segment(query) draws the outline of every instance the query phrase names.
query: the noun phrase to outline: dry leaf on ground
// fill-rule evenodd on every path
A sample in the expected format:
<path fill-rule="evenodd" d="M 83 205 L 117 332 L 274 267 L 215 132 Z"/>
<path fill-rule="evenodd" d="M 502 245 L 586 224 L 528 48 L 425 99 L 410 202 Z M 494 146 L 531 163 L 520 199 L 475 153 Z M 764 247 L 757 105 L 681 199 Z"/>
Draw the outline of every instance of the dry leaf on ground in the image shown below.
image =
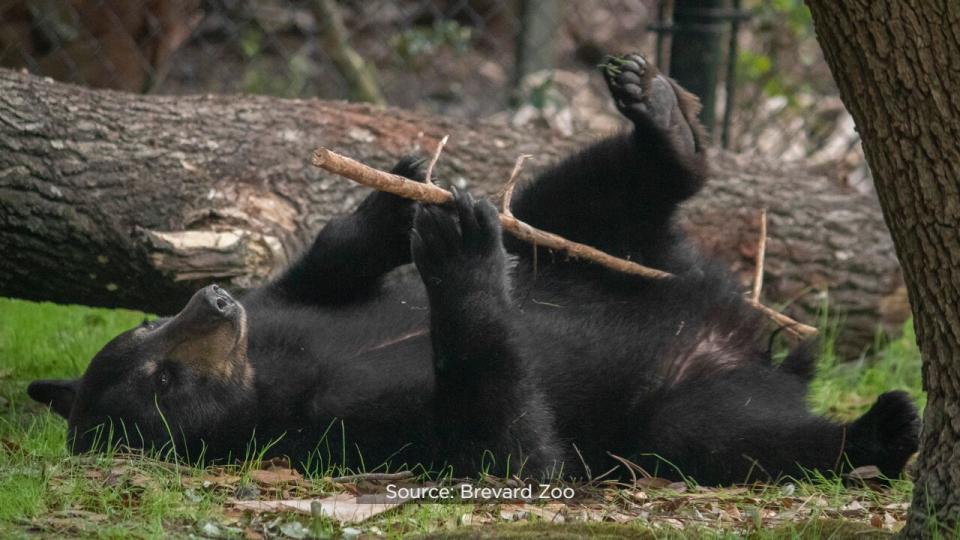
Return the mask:
<path fill-rule="evenodd" d="M 254 470 L 250 472 L 251 479 L 258 483 L 265 485 L 271 485 L 291 483 L 295 484 L 303 480 L 302 476 L 298 471 L 287 468 L 272 468 L 265 470 Z"/>

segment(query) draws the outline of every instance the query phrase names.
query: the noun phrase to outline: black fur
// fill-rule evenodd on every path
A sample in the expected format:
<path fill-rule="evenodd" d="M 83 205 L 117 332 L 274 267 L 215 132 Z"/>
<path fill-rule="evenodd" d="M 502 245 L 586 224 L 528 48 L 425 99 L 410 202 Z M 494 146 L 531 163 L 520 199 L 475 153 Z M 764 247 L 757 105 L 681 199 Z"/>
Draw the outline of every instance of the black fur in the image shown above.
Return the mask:
<path fill-rule="evenodd" d="M 273 283 L 246 296 L 235 313 L 216 291 L 200 291 L 224 309 L 205 312 L 223 342 L 246 344 L 226 355 L 227 371 L 190 348 L 169 353 L 156 342 L 173 324 L 187 329 L 211 324 L 192 311 L 119 336 L 99 354 L 80 382 L 61 393 L 49 382 L 34 383 L 30 394 L 68 416 L 75 452 L 96 446 L 84 432 L 103 421 L 137 427 L 138 435 L 122 437 L 127 444 L 159 447 L 169 440 L 160 411 L 180 451 L 215 459 L 243 457 L 252 436 L 305 467 L 319 459 L 367 469 L 383 463 L 451 467 L 456 474 L 507 473 L 585 477 L 617 466 L 610 454 L 627 458 L 664 477 L 687 475 L 705 484 L 727 484 L 876 463 L 886 475 L 898 475 L 917 444 L 917 411 L 902 393 L 885 393 L 869 413 L 850 425 L 810 415 L 804 402 L 813 365 L 810 350 L 800 349 L 777 368 L 765 348 L 763 323 L 725 270 L 692 249 L 671 221 L 678 204 L 698 191 L 706 175 L 698 132 L 690 117 L 676 86 L 634 58 L 606 73 L 619 109 L 635 123 L 632 133 L 608 138 L 560 163 L 517 194 L 512 209 L 519 220 L 676 275 L 673 279 L 655 280 L 619 274 L 502 237 L 494 207 L 461 191 L 450 206 L 420 206 L 384 193 L 372 193 L 353 214 L 328 223 L 304 257 Z M 422 180 L 417 163 L 405 158 L 393 172 Z M 391 270 L 413 261 L 419 274 Z"/>

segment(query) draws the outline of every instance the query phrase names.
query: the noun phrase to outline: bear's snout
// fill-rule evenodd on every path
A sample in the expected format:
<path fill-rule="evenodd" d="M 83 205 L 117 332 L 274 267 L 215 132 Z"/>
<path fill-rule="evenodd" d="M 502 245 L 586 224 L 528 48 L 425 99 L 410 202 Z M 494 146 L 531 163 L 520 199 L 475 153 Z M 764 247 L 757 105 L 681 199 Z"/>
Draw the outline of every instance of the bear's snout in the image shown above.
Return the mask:
<path fill-rule="evenodd" d="M 205 288 L 200 291 L 207 306 L 214 314 L 225 316 L 229 316 L 237 311 L 237 303 L 227 291 L 215 284 Z"/>

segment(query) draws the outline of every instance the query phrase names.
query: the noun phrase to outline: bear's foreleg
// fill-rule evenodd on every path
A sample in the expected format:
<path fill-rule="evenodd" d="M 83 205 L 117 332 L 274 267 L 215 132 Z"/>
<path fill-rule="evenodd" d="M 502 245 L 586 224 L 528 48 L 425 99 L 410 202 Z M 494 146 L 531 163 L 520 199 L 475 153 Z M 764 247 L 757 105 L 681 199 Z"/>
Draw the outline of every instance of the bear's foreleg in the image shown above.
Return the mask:
<path fill-rule="evenodd" d="M 341 304 L 356 300 L 376 291 L 379 278 L 396 267 L 410 262 L 409 236 L 414 210 L 414 202 L 388 193 L 377 191 L 368 196 L 352 214 L 333 219 L 322 229 L 307 252 L 269 287 L 289 300 L 311 304 Z M 409 156 L 402 159 L 391 172 L 418 181 L 424 178 L 420 160 Z"/>
<path fill-rule="evenodd" d="M 413 258 L 425 285 L 430 302 L 431 332 L 436 372 L 442 377 L 458 377 L 513 369 L 515 352 L 510 343 L 511 306 L 506 252 L 503 247 L 497 210 L 487 200 L 475 201 L 471 195 L 454 189 L 453 208 L 436 205 L 426 205 L 418 207 L 411 236 Z"/>
<path fill-rule="evenodd" d="M 451 206 L 426 205 L 418 207 L 411 236 L 411 251 L 428 293 L 435 374 L 434 403 L 437 413 L 437 439 L 444 442 L 444 453 L 455 470 L 465 473 L 521 474 L 546 475 L 550 467 L 558 463 L 552 418 L 541 394 L 526 374 L 515 335 L 516 309 L 510 297 L 508 257 L 503 245 L 497 209 L 487 200 L 476 201 L 468 194 L 454 189 L 454 200 Z"/>

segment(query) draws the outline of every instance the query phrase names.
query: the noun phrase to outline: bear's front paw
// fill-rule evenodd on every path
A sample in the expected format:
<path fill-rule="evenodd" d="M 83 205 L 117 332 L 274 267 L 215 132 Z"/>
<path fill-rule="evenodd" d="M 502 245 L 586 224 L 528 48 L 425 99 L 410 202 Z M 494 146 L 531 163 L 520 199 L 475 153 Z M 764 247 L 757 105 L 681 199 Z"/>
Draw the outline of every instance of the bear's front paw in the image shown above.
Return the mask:
<path fill-rule="evenodd" d="M 451 205 L 420 205 L 417 209 L 411 234 L 411 249 L 413 258 L 428 290 L 462 290 L 472 288 L 503 288 L 506 268 L 506 254 L 503 247 L 499 217 L 496 208 L 487 200 L 475 200 L 470 194 L 453 188 L 454 199 Z"/>
<path fill-rule="evenodd" d="M 376 191 L 368 195 L 347 220 L 349 224 L 342 227 L 343 233 L 352 235 L 345 243 L 368 246 L 367 251 L 378 258 L 381 263 L 389 269 L 410 262 L 409 236 L 415 211 L 415 201 L 386 192 Z M 391 173 L 419 182 L 424 182 L 423 160 L 415 156 L 406 156 L 395 165 Z"/>
<path fill-rule="evenodd" d="M 415 201 L 386 192 L 374 191 L 356 209 L 355 214 L 368 224 L 377 224 L 383 227 L 390 227 L 389 231 L 383 232 L 396 232 L 404 236 L 408 234 L 414 213 Z M 390 173 L 418 182 L 424 182 L 425 174 L 423 167 L 423 159 L 413 155 L 409 155 L 402 158 L 392 169 Z"/>

